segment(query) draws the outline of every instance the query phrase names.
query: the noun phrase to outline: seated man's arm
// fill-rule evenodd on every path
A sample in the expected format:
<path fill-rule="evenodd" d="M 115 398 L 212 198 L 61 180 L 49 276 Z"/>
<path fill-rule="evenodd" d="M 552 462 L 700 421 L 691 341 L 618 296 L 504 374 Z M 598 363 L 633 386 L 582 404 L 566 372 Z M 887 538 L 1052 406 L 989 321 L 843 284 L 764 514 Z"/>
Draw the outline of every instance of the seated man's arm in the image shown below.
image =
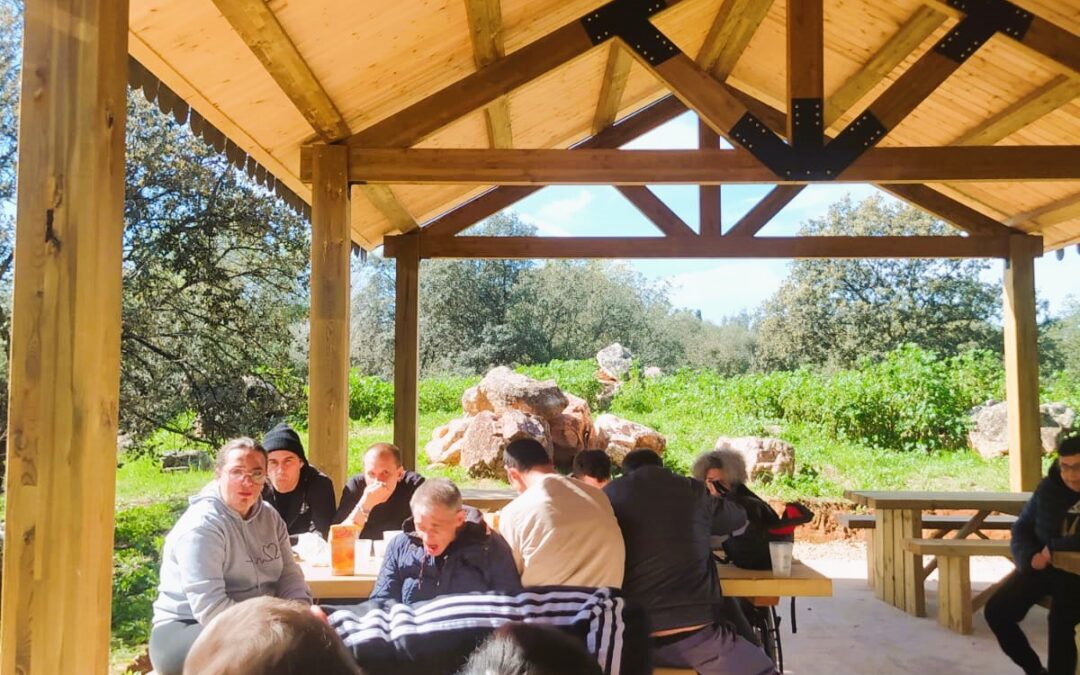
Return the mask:
<path fill-rule="evenodd" d="M 406 550 L 405 546 L 408 541 L 408 537 L 402 535 L 397 537 L 391 542 L 386 551 L 383 563 L 370 596 L 370 600 L 387 599 L 402 602 L 403 578 L 402 560 Z"/>
<path fill-rule="evenodd" d="M 355 476 L 348 480 L 342 491 L 335 515 L 333 517 L 333 523 L 342 523 L 350 514 L 358 502 L 363 490 L 363 480 L 361 476 Z"/>
<path fill-rule="evenodd" d="M 1032 558 L 1044 548 L 1045 544 L 1041 543 L 1037 538 L 1035 526 L 1038 496 L 1036 492 L 1028 502 L 1012 528 L 1011 548 L 1016 566 L 1022 571 L 1027 572 L 1032 570 L 1031 565 Z"/>

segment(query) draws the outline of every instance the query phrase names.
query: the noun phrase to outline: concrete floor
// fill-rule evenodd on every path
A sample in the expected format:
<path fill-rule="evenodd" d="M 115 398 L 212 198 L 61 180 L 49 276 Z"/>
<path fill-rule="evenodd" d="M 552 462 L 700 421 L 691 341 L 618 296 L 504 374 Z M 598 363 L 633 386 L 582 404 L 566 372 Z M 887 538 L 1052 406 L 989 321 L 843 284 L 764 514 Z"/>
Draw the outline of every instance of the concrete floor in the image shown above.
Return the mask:
<path fill-rule="evenodd" d="M 1002 654 L 980 611 L 974 618 L 974 634 L 967 636 L 952 633 L 937 624 L 936 573 L 927 584 L 927 617 L 917 619 L 878 600 L 866 584 L 866 567 L 862 545 L 838 543 L 819 545 L 797 543 L 796 556 L 834 579 L 834 596 L 830 598 L 798 599 L 796 605 L 798 634 L 790 634 L 790 601 L 782 600 L 780 610 L 785 672 L 790 675 L 886 675 L 914 673 L 920 675 L 1013 675 L 1021 672 Z M 1011 563 L 1003 559 L 975 558 L 972 567 L 973 586 L 979 591 L 999 579 L 1011 569 Z M 1022 625 L 1037 652 L 1046 659 L 1046 609 L 1034 607 Z"/>

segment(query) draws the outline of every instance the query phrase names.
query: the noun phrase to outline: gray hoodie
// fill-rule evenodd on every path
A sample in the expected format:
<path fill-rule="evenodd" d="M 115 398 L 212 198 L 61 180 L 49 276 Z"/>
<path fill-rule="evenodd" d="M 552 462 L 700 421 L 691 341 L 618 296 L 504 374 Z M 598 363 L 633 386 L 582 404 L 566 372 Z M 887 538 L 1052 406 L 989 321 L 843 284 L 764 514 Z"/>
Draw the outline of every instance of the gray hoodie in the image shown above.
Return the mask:
<path fill-rule="evenodd" d="M 204 626 L 215 616 L 237 602 L 259 596 L 272 596 L 311 602 L 311 596 L 301 570 L 292 557 L 286 526 L 277 512 L 261 501 L 257 502 L 246 520 L 227 506 L 221 498 L 215 482 L 190 499 L 190 505 L 166 537 L 163 552 L 158 596 L 154 604 L 153 625 L 157 625 L 176 620 L 196 620 Z"/>

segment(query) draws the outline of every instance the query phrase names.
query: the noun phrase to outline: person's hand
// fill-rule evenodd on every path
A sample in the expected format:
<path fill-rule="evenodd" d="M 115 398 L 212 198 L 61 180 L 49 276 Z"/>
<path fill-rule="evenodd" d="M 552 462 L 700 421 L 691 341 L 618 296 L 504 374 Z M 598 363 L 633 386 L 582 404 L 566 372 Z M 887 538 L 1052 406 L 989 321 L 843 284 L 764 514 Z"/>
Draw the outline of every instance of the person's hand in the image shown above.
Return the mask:
<path fill-rule="evenodd" d="M 310 612 L 317 618 L 323 622 L 329 624 L 329 619 L 327 615 L 323 609 L 317 605 L 313 604 L 309 606 Z"/>
<path fill-rule="evenodd" d="M 714 481 L 706 480 L 705 483 L 706 488 L 710 495 L 714 497 L 720 497 L 721 495 L 714 484 Z"/>
<path fill-rule="evenodd" d="M 375 481 L 366 485 L 365 489 L 358 503 L 358 507 L 363 509 L 364 512 L 370 514 L 373 508 L 388 501 L 394 489 L 387 484 L 379 481 Z"/>
<path fill-rule="evenodd" d="M 1051 555 L 1047 546 L 1043 550 L 1033 556 L 1031 563 L 1031 567 L 1035 570 L 1040 571 L 1045 569 L 1051 565 Z"/>

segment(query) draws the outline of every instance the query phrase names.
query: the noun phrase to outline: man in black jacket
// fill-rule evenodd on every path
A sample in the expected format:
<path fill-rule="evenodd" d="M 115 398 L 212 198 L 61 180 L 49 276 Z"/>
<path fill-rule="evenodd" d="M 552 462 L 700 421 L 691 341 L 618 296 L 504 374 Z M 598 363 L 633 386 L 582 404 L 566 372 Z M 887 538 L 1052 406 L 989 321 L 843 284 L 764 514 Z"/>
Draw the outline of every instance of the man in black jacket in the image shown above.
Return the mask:
<path fill-rule="evenodd" d="M 342 493 L 334 522 L 355 525 L 362 528 L 360 539 L 381 539 L 384 532 L 402 529 L 404 521 L 411 517 L 410 501 L 415 491 L 424 481 L 423 476 L 403 468 L 399 448 L 389 443 L 376 443 L 367 449 L 363 457 L 363 473 L 350 477 Z"/>
<path fill-rule="evenodd" d="M 1080 551 L 1080 435 L 1061 441 L 1058 461 L 1053 464 L 1012 528 L 1012 550 L 1017 570 L 994 595 L 985 607 L 985 616 L 1003 651 L 1027 674 L 1074 675 L 1077 664 L 1075 630 L 1080 621 L 1080 576 L 1053 567 L 1051 556 L 1055 551 Z M 1038 657 L 1018 625 L 1032 606 L 1048 595 L 1051 599 L 1049 618 L 1049 651 L 1048 668 L 1044 670 Z"/>
<path fill-rule="evenodd" d="M 289 534 L 293 536 L 308 532 L 318 532 L 326 539 L 335 514 L 335 491 L 331 479 L 308 463 L 298 433 L 285 423 L 281 423 L 266 434 L 262 444 L 268 456 L 267 473 L 269 480 L 263 490 L 263 499 L 272 505 L 286 523 Z"/>
<path fill-rule="evenodd" d="M 675 474 L 663 467 L 659 455 L 650 450 L 634 450 L 623 461 L 623 476 L 604 486 L 625 539 L 626 569 L 623 588 L 629 598 L 643 605 L 651 617 L 656 665 L 680 668 L 692 668 L 702 675 L 775 675 L 775 666 L 762 650 L 736 634 L 729 621 L 717 621 L 723 610 L 723 600 L 716 567 L 711 553 L 710 538 L 713 527 L 713 499 L 702 482 Z"/>

